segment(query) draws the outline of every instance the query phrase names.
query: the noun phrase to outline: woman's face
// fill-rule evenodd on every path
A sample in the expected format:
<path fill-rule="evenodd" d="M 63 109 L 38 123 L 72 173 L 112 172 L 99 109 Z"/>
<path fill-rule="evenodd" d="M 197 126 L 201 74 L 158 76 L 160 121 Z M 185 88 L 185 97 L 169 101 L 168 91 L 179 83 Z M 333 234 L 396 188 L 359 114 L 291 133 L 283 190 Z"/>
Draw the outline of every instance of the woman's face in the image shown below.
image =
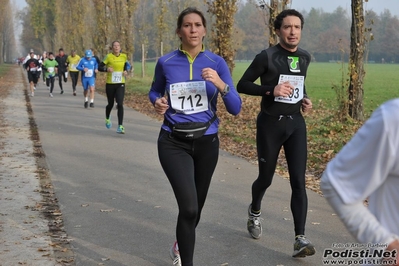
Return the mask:
<path fill-rule="evenodd" d="M 118 42 L 114 42 L 112 46 L 112 50 L 114 54 L 119 54 L 121 49 L 120 47 L 120 43 Z"/>
<path fill-rule="evenodd" d="M 191 13 L 184 16 L 182 26 L 178 29 L 177 33 L 181 40 L 182 44 L 182 48 L 185 50 L 189 50 L 200 46 L 202 49 L 202 41 L 206 33 L 206 29 L 203 24 L 201 18 L 197 13 Z"/>

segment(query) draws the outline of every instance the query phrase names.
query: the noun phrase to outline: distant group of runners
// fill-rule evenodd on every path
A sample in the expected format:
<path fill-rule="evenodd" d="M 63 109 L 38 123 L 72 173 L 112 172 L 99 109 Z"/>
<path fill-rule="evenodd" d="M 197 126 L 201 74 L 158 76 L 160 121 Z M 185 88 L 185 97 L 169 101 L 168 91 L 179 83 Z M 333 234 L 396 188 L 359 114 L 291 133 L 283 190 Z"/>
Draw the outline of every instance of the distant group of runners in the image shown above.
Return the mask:
<path fill-rule="evenodd" d="M 84 108 L 94 108 L 94 99 L 96 76 L 97 71 L 107 72 L 106 83 L 106 93 L 108 101 L 105 113 L 105 125 L 108 129 L 112 127 L 110 116 L 115 101 L 117 105 L 118 126 L 116 132 L 122 134 L 126 133 L 123 124 L 124 110 L 123 105 L 125 90 L 125 78 L 128 72 L 131 68 L 131 64 L 128 62 L 126 54 L 121 53 L 121 47 L 119 41 L 114 41 L 110 47 L 112 51 L 106 55 L 102 62 L 96 55 L 94 49 L 90 49 L 86 50 L 83 57 L 80 57 L 75 50 L 71 50 L 71 55 L 66 55 L 63 48 L 59 48 L 59 52 L 56 56 L 51 52 L 44 51 L 41 56 L 35 55 L 33 48 L 25 58 L 22 64 L 26 70 L 30 87 L 30 96 L 33 97 L 39 80 L 41 76 L 49 92 L 49 97 L 54 97 L 53 93 L 56 76 L 58 78 L 60 90 L 60 94 L 64 94 L 63 83 L 66 83 L 69 75 L 72 82 L 73 95 L 77 96 L 77 86 L 80 72 L 81 74 L 81 81 L 83 88 L 84 104 Z"/>

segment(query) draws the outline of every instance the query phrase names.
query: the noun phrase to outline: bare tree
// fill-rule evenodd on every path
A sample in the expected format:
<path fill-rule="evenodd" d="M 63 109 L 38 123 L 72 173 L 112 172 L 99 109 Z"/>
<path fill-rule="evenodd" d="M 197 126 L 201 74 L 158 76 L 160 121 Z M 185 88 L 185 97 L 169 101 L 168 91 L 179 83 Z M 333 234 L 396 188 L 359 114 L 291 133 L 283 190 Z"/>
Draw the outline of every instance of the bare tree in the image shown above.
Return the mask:
<path fill-rule="evenodd" d="M 234 17 L 237 10 L 237 0 L 216 0 L 212 1 L 206 1 L 208 8 L 208 12 L 215 16 L 214 27 L 212 27 L 212 43 L 211 47 L 216 54 L 218 54 L 225 59 L 231 73 L 233 70 L 235 65 L 234 60 L 235 56 L 235 52 L 233 48 L 232 39 L 234 23 Z"/>
<path fill-rule="evenodd" d="M 0 59 L 0 63 L 11 62 L 13 54 L 16 54 L 15 48 L 16 44 L 14 34 L 14 28 L 12 8 L 9 0 L 1 0 L 0 3 L 1 7 L 0 8 L 0 38 L 1 42 L 0 45 L 1 49 L 0 52 L 1 56 Z"/>
<path fill-rule="evenodd" d="M 260 8 L 266 12 L 264 18 L 268 17 L 268 23 L 266 23 L 266 18 L 264 22 L 268 25 L 269 31 L 269 47 L 272 46 L 276 45 L 278 42 L 278 37 L 274 29 L 274 22 L 276 18 L 279 13 L 287 8 L 288 4 L 290 4 L 292 0 L 270 0 L 270 2 L 266 0 L 259 0 L 259 8 Z"/>
<path fill-rule="evenodd" d="M 108 35 L 108 29 L 107 25 L 108 25 L 107 17 L 109 17 L 109 8 L 106 0 L 92 0 L 93 2 L 95 14 L 96 33 L 93 37 L 93 44 L 95 49 L 102 55 L 106 54 L 109 50 Z"/>
<path fill-rule="evenodd" d="M 349 95 L 348 108 L 349 116 L 356 120 L 364 120 L 363 103 L 363 96 L 364 92 L 363 87 L 363 83 L 365 75 L 364 66 L 364 56 L 366 44 L 365 27 L 363 4 L 363 0 L 352 0 L 351 4 L 352 14 L 351 39 L 350 50 L 349 68 L 350 82 L 348 90 Z"/>

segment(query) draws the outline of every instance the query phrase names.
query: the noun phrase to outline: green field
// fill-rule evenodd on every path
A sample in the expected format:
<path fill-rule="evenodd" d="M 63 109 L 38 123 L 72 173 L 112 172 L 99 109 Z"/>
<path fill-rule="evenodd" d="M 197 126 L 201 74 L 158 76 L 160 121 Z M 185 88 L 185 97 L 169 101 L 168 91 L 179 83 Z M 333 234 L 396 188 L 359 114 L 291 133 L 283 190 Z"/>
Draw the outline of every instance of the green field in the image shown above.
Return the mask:
<path fill-rule="evenodd" d="M 399 90 L 395 81 L 398 79 L 399 71 L 399 64 L 367 64 L 365 67 L 366 74 L 364 84 L 364 101 L 365 113 L 367 116 L 377 107 L 385 101 L 392 98 L 399 97 Z M 336 63 L 311 63 L 308 71 L 308 75 L 306 80 L 307 92 L 317 109 L 319 101 L 332 108 L 336 108 L 337 99 L 335 90 L 332 89 L 334 85 L 339 87 L 347 78 L 347 64 L 343 65 Z M 144 79 L 141 78 L 141 63 L 135 61 L 134 66 L 135 77 L 129 81 L 130 87 L 135 91 L 146 93 L 148 91 L 154 71 L 155 63 L 151 62 L 146 64 L 145 73 L 146 74 Z M 237 62 L 233 74 L 234 83 L 236 84 L 248 66 L 250 62 Z"/>
<path fill-rule="evenodd" d="M 10 69 L 13 66 L 10 64 L 0 64 L 0 77 L 4 76 Z"/>
<path fill-rule="evenodd" d="M 337 63 L 311 63 L 306 80 L 307 93 L 313 102 L 313 111 L 306 116 L 308 132 L 308 173 L 317 180 L 321 175 L 326 165 L 354 134 L 362 124 L 362 121 L 355 121 L 348 118 L 340 119 L 337 93 L 332 87 L 348 88 L 347 64 L 342 65 Z M 233 141 L 221 147 L 235 154 L 252 160 L 256 159 L 255 137 L 256 133 L 255 119 L 259 108 L 259 97 L 253 97 L 242 94 L 243 99 L 249 97 L 242 109 L 240 115 L 236 117 L 226 116 L 221 117 L 222 121 L 219 132 L 224 139 L 230 139 Z M 372 112 L 382 103 L 390 99 L 399 97 L 399 90 L 396 83 L 399 72 L 399 64 L 367 64 L 365 68 L 366 74 L 364 82 L 364 117 L 368 118 Z M 146 65 L 146 77 L 141 79 L 141 67 L 139 63 L 135 64 L 135 77 L 130 79 L 127 86 L 132 93 L 147 94 L 151 84 L 155 63 L 153 62 Z M 233 78 L 235 85 L 251 62 L 237 62 L 233 74 Z M 282 165 L 280 174 L 284 174 L 286 167 Z M 236 150 L 233 142 L 241 143 Z M 345 89 L 344 99 L 347 99 L 347 93 Z"/>

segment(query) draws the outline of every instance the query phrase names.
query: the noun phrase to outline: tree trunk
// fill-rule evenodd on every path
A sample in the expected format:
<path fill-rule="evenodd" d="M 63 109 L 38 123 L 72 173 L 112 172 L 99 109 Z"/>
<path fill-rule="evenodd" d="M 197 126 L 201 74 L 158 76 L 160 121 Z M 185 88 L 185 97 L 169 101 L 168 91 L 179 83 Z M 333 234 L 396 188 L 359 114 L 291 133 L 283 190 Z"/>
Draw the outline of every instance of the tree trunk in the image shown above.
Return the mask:
<path fill-rule="evenodd" d="M 237 9 L 237 0 L 219 0 L 211 1 L 205 0 L 208 6 L 208 12 L 215 18 L 212 30 L 212 46 L 214 52 L 224 58 L 228 66 L 231 74 L 232 73 L 235 65 L 234 58 L 235 60 L 235 51 L 232 44 L 233 38 L 234 17 L 236 13 Z"/>
<path fill-rule="evenodd" d="M 364 92 L 363 87 L 363 83 L 365 74 L 364 67 L 364 55 L 366 42 L 365 31 L 364 17 L 363 4 L 363 0 L 352 0 L 351 9 L 352 7 L 352 17 L 351 36 L 350 55 L 349 66 L 350 82 L 348 92 L 349 93 L 348 110 L 349 116 L 356 120 L 364 120 L 363 103 L 363 96 Z"/>
<path fill-rule="evenodd" d="M 269 22 L 268 26 L 269 30 L 269 47 L 271 47 L 277 44 L 279 40 L 278 41 L 278 37 L 274 29 L 274 22 L 277 16 L 282 10 L 282 8 L 279 8 L 280 1 L 278 0 L 270 0 L 269 13 L 270 14 L 269 18 Z"/>
<path fill-rule="evenodd" d="M 290 0 L 270 0 L 270 3 L 267 2 L 267 0 L 260 0 L 259 3 L 259 7 L 265 11 L 267 12 L 268 10 L 268 18 L 269 16 L 268 22 L 265 18 L 265 23 L 267 24 L 269 31 L 269 47 L 276 45 L 279 41 L 278 37 L 274 29 L 274 22 L 276 18 L 279 13 L 287 8 L 287 5 L 292 1 Z"/>

